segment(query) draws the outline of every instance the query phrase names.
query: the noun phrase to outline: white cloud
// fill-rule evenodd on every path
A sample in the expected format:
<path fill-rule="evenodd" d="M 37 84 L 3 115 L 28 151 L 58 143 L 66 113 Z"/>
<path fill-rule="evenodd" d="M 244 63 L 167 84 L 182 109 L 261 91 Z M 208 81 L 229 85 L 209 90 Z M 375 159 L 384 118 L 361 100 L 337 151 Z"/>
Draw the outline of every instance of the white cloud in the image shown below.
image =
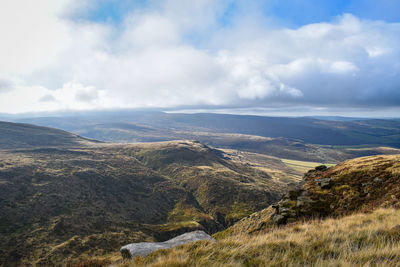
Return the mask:
<path fill-rule="evenodd" d="M 1 80 L 0 78 L 0 93 L 10 91 L 14 89 L 12 83 L 7 80 Z"/>
<path fill-rule="evenodd" d="M 55 59 L 56 56 L 67 46 L 69 42 L 67 25 L 57 17 L 57 14 L 63 10 L 69 0 L 37 0 L 33 1 L 15 0 L 6 0 L 1 2 L 0 15 L 0 32 L 1 36 L 0 49 L 0 75 L 6 74 L 10 75 L 15 72 L 20 73 L 28 73 L 37 67 L 44 66 Z"/>
<path fill-rule="evenodd" d="M 113 106 L 105 96 L 104 91 L 98 90 L 91 86 L 87 86 L 77 83 L 68 83 L 56 90 L 50 90 L 41 86 L 18 86 L 13 90 L 1 94 L 0 101 L 0 107 L 10 113 L 20 113 L 28 111 L 44 111 L 67 110 L 85 110 L 96 109 L 100 107 L 106 108 L 113 107 Z"/>
<path fill-rule="evenodd" d="M 354 72 L 358 70 L 358 69 L 352 62 L 344 61 L 336 61 L 331 63 L 330 68 L 331 72 L 336 73 L 345 73 Z"/>
<path fill-rule="evenodd" d="M 222 106 L 268 106 L 274 103 L 313 105 L 398 105 L 400 101 L 400 24 L 361 20 L 351 15 L 344 15 L 335 21 L 308 25 L 295 29 L 263 27 L 256 19 L 244 24 L 239 21 L 229 28 L 218 29 L 216 20 L 229 1 L 180 1 L 174 0 L 166 1 L 151 10 L 138 10 L 127 16 L 120 27 L 85 21 L 70 21 L 60 18 L 59 14 L 67 12 L 75 2 L 64 0 L 58 4 L 53 1 L 40 0 L 30 7 L 30 12 L 18 11 L 26 1 L 10 1 L 7 8 L 0 11 L 0 33 L 8 40 L 0 44 L 0 76 L 16 85 L 14 91 L 0 93 L 0 112 L 14 112 L 65 109 L 78 109 L 195 106 L 207 105 Z M 189 38 L 192 31 L 202 37 L 201 46 Z M 242 25 L 258 25 L 250 28 Z"/>

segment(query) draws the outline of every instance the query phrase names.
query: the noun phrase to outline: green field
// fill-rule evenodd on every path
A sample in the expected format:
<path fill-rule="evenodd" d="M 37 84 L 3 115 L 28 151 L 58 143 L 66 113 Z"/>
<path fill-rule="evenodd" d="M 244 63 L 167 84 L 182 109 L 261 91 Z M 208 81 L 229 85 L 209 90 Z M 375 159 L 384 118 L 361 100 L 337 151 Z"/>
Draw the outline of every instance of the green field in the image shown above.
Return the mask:
<path fill-rule="evenodd" d="M 285 159 L 281 159 L 281 160 L 286 166 L 295 170 L 299 172 L 305 173 L 311 169 L 315 168 L 317 166 L 321 165 L 325 165 L 328 167 L 334 166 L 337 164 L 329 164 L 317 162 L 302 161 Z"/>

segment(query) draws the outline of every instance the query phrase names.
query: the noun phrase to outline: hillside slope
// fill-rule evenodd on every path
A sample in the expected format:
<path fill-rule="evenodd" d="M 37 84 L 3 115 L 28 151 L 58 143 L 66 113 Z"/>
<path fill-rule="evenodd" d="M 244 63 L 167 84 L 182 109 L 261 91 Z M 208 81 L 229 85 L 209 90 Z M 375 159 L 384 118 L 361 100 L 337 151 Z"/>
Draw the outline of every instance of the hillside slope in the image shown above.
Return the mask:
<path fill-rule="evenodd" d="M 266 203 L 272 203 L 276 201 L 281 197 L 280 193 L 285 191 L 286 186 L 284 181 L 274 179 L 267 172 L 227 159 L 222 151 L 212 149 L 198 142 L 168 142 L 155 145 L 136 145 L 134 149 L 130 149 L 130 153 L 146 166 L 164 176 L 168 177 L 191 193 L 206 212 L 211 215 L 224 227 L 231 225 L 239 219 L 247 215 L 250 210 L 257 210 Z M 182 211 L 177 210 L 178 213 Z"/>
<path fill-rule="evenodd" d="M 61 130 L 28 124 L 4 122 L 0 121 L 0 149 L 23 148 L 43 146 L 52 146 L 56 147 L 69 146 L 80 146 L 96 142 L 62 130 Z"/>
<path fill-rule="evenodd" d="M 126 267 L 139 267 L 143 266 L 154 267 L 195 266 L 261 266 L 270 267 L 289 266 L 293 267 L 316 266 L 341 266 L 345 267 L 360 266 L 373 266 L 392 267 L 400 265 L 400 211 L 396 209 L 379 209 L 369 214 L 361 213 L 335 219 L 328 219 L 320 221 L 311 221 L 281 228 L 276 228 L 272 231 L 255 235 L 249 235 L 241 234 L 218 239 L 216 243 L 208 241 L 202 241 L 177 247 L 177 248 L 154 252 L 145 258 L 137 257 L 131 262 L 120 263 L 113 266 Z M 91 263 L 104 264 L 108 262 L 103 260 L 92 260 Z"/>
<path fill-rule="evenodd" d="M 100 144 L 70 148 L 54 147 L 42 147 L 0 151 L 0 265 L 15 266 L 28 263 L 48 265 L 59 264 L 118 251 L 119 247 L 128 243 L 144 241 L 163 241 L 184 232 L 196 229 L 203 229 L 211 233 L 221 230 L 242 218 L 277 201 L 287 188 L 287 182 L 274 179 L 265 172 L 226 158 L 222 152 L 192 141 L 171 142 L 147 144 Z"/>
<path fill-rule="evenodd" d="M 387 155 L 383 156 L 366 157 L 350 160 L 330 168 L 318 167 L 314 170 L 309 171 L 303 178 L 302 185 L 298 189 L 290 191 L 277 204 L 243 219 L 232 227 L 219 234 L 222 235 L 246 232 L 247 233 L 252 233 L 264 230 L 275 226 L 294 222 L 305 219 L 314 218 L 320 218 L 330 216 L 341 216 L 351 214 L 355 212 L 367 212 L 380 207 L 391 207 L 400 208 L 400 155 Z"/>
<path fill-rule="evenodd" d="M 184 245 L 176 248 L 154 252 L 147 257 L 137 257 L 131 262 L 123 263 L 118 266 L 266 266 L 399 266 L 400 262 L 400 155 L 357 158 L 330 168 L 320 166 L 306 174 L 302 183 L 297 189 L 289 191 L 277 204 L 244 218 L 233 226 L 214 235 L 218 242 L 203 241 Z"/>

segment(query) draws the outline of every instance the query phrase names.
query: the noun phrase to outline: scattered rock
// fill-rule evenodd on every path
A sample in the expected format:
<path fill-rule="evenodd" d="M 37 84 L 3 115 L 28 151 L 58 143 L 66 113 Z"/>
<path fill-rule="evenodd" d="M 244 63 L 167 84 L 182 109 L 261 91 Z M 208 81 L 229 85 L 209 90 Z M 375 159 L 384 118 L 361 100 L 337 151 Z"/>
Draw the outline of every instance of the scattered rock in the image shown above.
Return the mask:
<path fill-rule="evenodd" d="M 290 210 L 289 209 L 289 208 L 284 207 L 280 207 L 279 209 L 279 213 L 282 215 L 289 215 Z"/>
<path fill-rule="evenodd" d="M 322 178 L 320 179 L 315 179 L 315 183 L 323 189 L 328 188 L 330 188 L 331 184 L 331 179 L 329 178 Z"/>
<path fill-rule="evenodd" d="M 124 246 L 120 249 L 123 259 L 130 259 L 137 256 L 146 256 L 152 252 L 161 249 L 166 249 L 170 248 L 191 242 L 194 242 L 202 240 L 210 240 L 214 242 L 217 241 L 203 231 L 194 231 L 192 232 L 186 233 L 164 242 L 153 243 L 149 242 L 135 243 L 129 244 Z"/>

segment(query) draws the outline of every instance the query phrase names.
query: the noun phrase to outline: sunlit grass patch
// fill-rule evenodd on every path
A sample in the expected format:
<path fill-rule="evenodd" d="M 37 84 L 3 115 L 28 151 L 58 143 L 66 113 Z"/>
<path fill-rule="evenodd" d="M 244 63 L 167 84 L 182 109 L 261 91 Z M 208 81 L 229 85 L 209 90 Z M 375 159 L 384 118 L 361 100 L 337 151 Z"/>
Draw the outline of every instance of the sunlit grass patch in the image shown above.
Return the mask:
<path fill-rule="evenodd" d="M 220 239 L 217 243 L 204 241 L 185 245 L 172 249 L 155 252 L 144 258 L 138 258 L 121 266 L 400 266 L 400 211 L 393 209 L 380 209 L 368 214 L 361 213 L 337 219 L 329 218 L 321 221 L 315 220 L 281 228 L 276 228 L 267 232 L 254 235 L 240 234 Z"/>
<path fill-rule="evenodd" d="M 337 164 L 329 164 L 317 162 L 302 161 L 285 159 L 281 159 L 282 162 L 287 166 L 299 172 L 305 173 L 306 172 L 320 165 L 324 165 L 328 167 L 334 166 Z"/>

